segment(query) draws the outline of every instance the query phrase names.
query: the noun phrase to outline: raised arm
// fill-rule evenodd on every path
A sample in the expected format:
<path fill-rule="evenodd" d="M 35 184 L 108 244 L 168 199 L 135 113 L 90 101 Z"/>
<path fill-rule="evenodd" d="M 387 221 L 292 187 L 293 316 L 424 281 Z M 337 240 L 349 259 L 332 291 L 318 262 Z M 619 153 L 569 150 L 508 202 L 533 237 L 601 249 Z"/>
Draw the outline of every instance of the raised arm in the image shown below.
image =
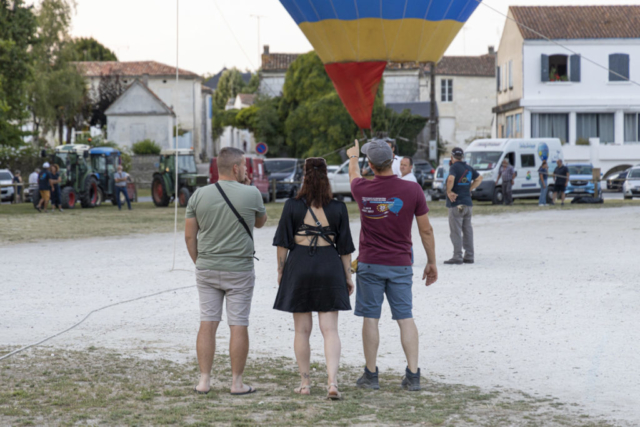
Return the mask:
<path fill-rule="evenodd" d="M 426 252 L 428 261 L 425 267 L 422 280 L 426 280 L 426 286 L 429 286 L 437 281 L 438 275 L 436 264 L 435 245 L 434 233 L 427 214 L 416 217 L 416 219 L 423 246 Z"/>
<path fill-rule="evenodd" d="M 361 177 L 359 166 L 359 155 L 360 151 L 359 146 L 359 142 L 356 138 L 355 142 L 355 146 L 350 148 L 347 151 L 347 155 L 349 158 L 349 175 L 350 183 L 355 179 Z"/>

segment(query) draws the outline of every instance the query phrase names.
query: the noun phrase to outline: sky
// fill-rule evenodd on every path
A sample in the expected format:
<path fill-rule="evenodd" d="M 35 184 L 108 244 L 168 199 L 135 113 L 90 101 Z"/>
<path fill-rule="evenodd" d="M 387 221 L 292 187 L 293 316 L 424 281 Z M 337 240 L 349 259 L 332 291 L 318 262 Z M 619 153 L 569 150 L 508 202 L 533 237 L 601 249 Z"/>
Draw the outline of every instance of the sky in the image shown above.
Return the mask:
<path fill-rule="evenodd" d="M 120 61 L 137 61 L 152 60 L 171 65 L 176 65 L 176 16 L 178 16 L 178 57 L 179 67 L 203 75 L 215 74 L 224 67 L 235 67 L 242 70 L 255 70 L 259 67 L 262 45 L 269 44 L 271 53 L 301 53 L 311 51 L 312 47 L 278 0 L 76 0 L 77 6 L 72 22 L 72 36 L 77 37 L 93 37 L 115 52 Z M 505 18 L 481 3 L 448 49 L 445 55 L 480 55 L 486 53 L 489 45 L 498 46 Z M 510 5 L 584 5 L 623 4 L 640 5 L 640 0 L 484 0 L 482 2 L 506 14 Z M 254 16 L 260 16 L 260 34 L 258 39 L 258 19 Z"/>

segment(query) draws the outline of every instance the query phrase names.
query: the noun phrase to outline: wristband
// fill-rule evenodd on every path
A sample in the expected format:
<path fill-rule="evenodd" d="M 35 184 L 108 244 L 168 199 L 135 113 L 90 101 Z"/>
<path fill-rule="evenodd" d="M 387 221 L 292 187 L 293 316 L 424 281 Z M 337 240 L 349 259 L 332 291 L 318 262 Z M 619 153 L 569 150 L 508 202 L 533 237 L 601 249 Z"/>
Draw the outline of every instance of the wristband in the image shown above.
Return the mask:
<path fill-rule="evenodd" d="M 349 157 L 349 159 L 356 158 L 359 156 L 353 155 Z"/>

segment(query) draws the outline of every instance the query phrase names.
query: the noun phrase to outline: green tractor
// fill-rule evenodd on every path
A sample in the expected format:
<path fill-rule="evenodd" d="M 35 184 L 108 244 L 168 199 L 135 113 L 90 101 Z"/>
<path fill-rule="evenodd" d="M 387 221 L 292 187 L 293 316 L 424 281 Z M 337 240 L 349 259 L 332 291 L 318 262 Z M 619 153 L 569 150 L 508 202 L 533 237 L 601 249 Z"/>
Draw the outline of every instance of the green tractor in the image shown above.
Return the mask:
<path fill-rule="evenodd" d="M 166 149 L 161 152 L 158 165 L 158 171 L 154 173 L 151 187 L 153 202 L 158 207 L 166 207 L 171 202 L 176 199 L 176 157 L 177 155 L 178 177 L 178 189 L 177 194 L 178 202 L 180 207 L 186 207 L 189 199 L 197 187 L 197 169 L 193 150 L 187 149 Z"/>
<path fill-rule="evenodd" d="M 57 164 L 60 168 L 59 172 L 61 179 L 60 185 L 61 191 L 61 206 L 66 209 L 73 209 L 78 200 L 83 208 L 92 208 L 98 206 L 100 202 L 99 178 L 92 168 L 90 160 L 90 146 L 81 144 L 69 144 L 56 147 L 54 151 L 50 156 L 50 164 Z M 35 192 L 32 201 L 36 208 L 40 200 L 39 192 Z M 43 157 L 47 157 L 46 151 L 43 151 Z"/>

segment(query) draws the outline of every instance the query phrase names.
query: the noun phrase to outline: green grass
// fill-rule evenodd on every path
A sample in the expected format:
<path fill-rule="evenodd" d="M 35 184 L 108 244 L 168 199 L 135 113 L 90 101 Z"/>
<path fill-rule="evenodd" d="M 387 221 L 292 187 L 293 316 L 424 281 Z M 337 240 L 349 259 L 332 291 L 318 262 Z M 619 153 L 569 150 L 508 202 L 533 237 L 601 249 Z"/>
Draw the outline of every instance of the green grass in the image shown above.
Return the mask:
<path fill-rule="evenodd" d="M 152 202 L 135 203 L 133 211 L 124 210 L 120 211 L 108 201 L 98 208 L 90 209 L 82 209 L 78 203 L 75 209 L 51 213 L 38 213 L 31 204 L 0 205 L 0 244 L 32 242 L 34 241 L 117 236 L 166 232 L 172 232 L 174 228 L 174 209 L 172 205 L 167 208 L 156 208 Z M 613 208 L 627 206 L 640 206 L 640 200 L 627 201 L 619 200 L 608 200 L 602 205 L 581 205 L 568 203 L 563 207 L 559 206 L 540 208 L 535 200 L 519 200 L 512 206 L 493 205 L 487 202 L 474 204 L 474 215 L 491 215 L 507 213 L 534 212 L 553 210 L 573 210 Z M 268 219 L 267 226 L 277 225 L 284 203 L 268 203 L 267 208 Z M 428 203 L 430 210 L 430 217 L 446 217 L 448 212 L 444 201 Z M 350 219 L 359 220 L 359 211 L 356 203 L 347 203 Z M 184 208 L 178 208 L 178 231 L 184 231 Z"/>
<path fill-rule="evenodd" d="M 353 367 L 341 367 L 340 382 L 344 399 L 338 403 L 325 400 L 326 373 L 319 363 L 312 377 L 312 396 L 300 396 L 291 391 L 299 382 L 295 361 L 285 358 L 261 359 L 250 360 L 245 373 L 246 382 L 260 390 L 255 394 L 238 398 L 229 394 L 230 369 L 227 356 L 216 357 L 211 392 L 204 397 L 191 392 L 198 378 L 197 363 L 179 364 L 164 360 L 144 360 L 94 348 L 89 352 L 37 349 L 13 357 L 0 363 L 0 425 L 53 425 L 94 424 L 117 425 L 280 425 L 405 425 L 508 426 L 515 425 L 576 426 L 608 426 L 606 421 L 589 417 L 574 407 L 559 405 L 556 399 L 538 398 L 513 390 L 483 390 L 477 387 L 443 383 L 429 378 L 422 377 L 423 390 L 419 392 L 405 392 L 399 388 L 400 376 L 381 372 L 381 391 L 360 390 L 353 386 L 362 369 Z"/>

